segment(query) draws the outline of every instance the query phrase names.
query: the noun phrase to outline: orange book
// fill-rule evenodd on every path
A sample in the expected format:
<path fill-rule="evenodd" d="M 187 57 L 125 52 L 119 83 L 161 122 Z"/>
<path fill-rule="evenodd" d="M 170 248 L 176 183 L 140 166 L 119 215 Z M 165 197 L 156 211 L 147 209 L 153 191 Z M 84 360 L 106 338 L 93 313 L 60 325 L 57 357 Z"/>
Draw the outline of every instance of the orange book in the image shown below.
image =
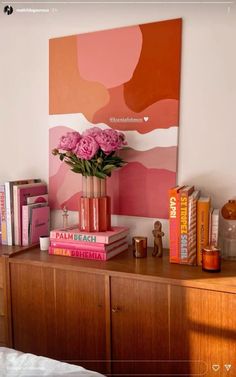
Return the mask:
<path fill-rule="evenodd" d="M 180 251 L 179 234 L 180 234 L 179 229 L 180 222 L 179 211 L 180 206 L 179 205 L 179 192 L 182 187 L 183 189 L 183 186 L 177 186 L 170 189 L 169 190 L 169 230 L 170 246 L 169 244 L 170 252 L 170 262 L 173 263 L 179 263 L 179 254 L 180 256 L 179 249 Z"/>
<path fill-rule="evenodd" d="M 200 197 L 197 203 L 197 265 L 201 265 L 202 263 L 202 249 L 209 244 L 209 219 L 210 201 L 210 197 Z"/>
<path fill-rule="evenodd" d="M 185 187 L 181 189 L 179 193 L 180 195 L 180 263 L 187 263 L 188 255 L 188 208 L 189 196 L 193 193 L 194 189 L 194 186 L 185 186 Z"/>

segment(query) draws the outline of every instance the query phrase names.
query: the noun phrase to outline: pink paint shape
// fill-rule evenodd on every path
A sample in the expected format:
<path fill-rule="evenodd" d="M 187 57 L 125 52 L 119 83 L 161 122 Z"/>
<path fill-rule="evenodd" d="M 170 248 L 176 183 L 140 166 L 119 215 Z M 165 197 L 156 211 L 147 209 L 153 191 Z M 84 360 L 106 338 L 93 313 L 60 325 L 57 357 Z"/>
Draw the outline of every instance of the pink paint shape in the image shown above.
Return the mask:
<path fill-rule="evenodd" d="M 131 79 L 140 56 L 142 45 L 142 34 L 139 26 L 134 26 L 130 27 L 127 27 L 90 33 L 82 34 L 77 36 L 77 53 L 78 67 L 81 77 L 86 80 L 103 84 L 107 88 L 115 87 L 127 82 Z"/>
<path fill-rule="evenodd" d="M 176 172 L 177 166 L 177 147 L 173 146 L 174 147 L 158 147 L 145 151 L 138 151 L 132 148 L 128 149 L 121 150 L 119 154 L 123 159 L 129 163 L 132 162 L 137 162 L 141 164 L 147 168 L 162 169 L 171 171 Z"/>
<path fill-rule="evenodd" d="M 136 216 L 167 219 L 168 217 L 168 188 L 175 186 L 176 177 L 176 173 L 161 169 L 148 169 L 137 163 L 130 163 L 119 171 L 115 172 L 108 182 L 108 192 L 112 199 L 112 213 L 120 215 L 130 216 L 128 215 Z"/>

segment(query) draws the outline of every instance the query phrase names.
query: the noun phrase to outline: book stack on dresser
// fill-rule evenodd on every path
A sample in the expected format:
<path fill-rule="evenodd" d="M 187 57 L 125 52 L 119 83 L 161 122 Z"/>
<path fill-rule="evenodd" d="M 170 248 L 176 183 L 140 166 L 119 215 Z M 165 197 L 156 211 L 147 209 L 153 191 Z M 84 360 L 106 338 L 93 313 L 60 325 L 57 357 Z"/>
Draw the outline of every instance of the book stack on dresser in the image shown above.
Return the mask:
<path fill-rule="evenodd" d="M 210 196 L 201 196 L 200 190 L 196 190 L 193 185 L 188 185 L 172 187 L 169 191 L 169 215 L 170 237 L 170 263 L 176 263 L 194 265 L 202 265 L 202 249 L 208 245 L 218 247 L 219 219 L 219 209 L 212 207 Z"/>
<path fill-rule="evenodd" d="M 128 228 L 124 227 L 112 227 L 110 231 L 102 232 L 97 232 L 87 233 L 79 230 L 78 225 L 64 229 L 59 229 L 51 230 L 50 235 L 50 241 L 49 254 L 73 257 L 84 259 L 101 260 L 107 260 L 115 256 L 128 249 L 127 234 L 128 236 Z"/>

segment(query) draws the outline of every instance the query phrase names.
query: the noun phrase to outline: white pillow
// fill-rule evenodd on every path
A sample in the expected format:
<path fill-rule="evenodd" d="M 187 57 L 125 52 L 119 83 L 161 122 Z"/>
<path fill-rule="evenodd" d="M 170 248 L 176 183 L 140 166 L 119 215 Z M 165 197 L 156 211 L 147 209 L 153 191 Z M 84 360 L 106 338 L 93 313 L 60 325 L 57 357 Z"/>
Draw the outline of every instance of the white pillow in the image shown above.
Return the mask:
<path fill-rule="evenodd" d="M 79 366 L 73 365 L 48 358 L 34 355 L 29 353 L 24 353 L 11 349 L 3 347 L 0 347 L 0 373 L 1 377 L 36 377 L 40 376 L 55 377 L 96 377 L 102 377 L 102 375 L 98 373 L 91 371 L 85 369 Z"/>

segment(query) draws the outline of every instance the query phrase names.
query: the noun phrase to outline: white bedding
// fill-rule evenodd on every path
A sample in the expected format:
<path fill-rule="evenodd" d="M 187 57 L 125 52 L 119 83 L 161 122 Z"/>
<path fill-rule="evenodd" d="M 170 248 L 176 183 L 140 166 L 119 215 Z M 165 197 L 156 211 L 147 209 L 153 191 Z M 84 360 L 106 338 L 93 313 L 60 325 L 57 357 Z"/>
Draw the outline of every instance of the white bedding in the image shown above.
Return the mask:
<path fill-rule="evenodd" d="M 0 377 L 36 377 L 40 376 L 55 377 L 59 376 L 60 377 L 102 377 L 102 375 L 98 373 L 91 371 L 85 369 L 79 366 L 69 364 L 44 357 L 42 357 L 27 353 L 23 353 L 15 350 L 3 347 L 0 347 Z"/>

